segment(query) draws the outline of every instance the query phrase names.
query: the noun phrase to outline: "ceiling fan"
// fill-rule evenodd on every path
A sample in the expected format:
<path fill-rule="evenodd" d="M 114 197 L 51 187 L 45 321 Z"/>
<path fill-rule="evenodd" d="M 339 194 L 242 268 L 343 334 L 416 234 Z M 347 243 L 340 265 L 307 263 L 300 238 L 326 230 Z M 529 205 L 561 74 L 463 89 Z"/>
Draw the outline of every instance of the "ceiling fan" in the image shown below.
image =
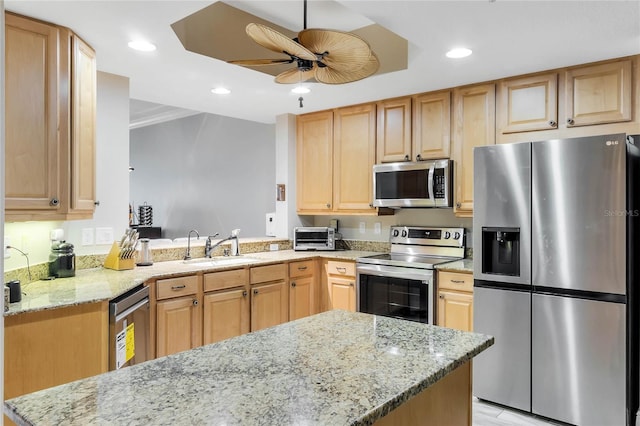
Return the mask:
<path fill-rule="evenodd" d="M 335 30 L 319 29 L 307 29 L 307 0 L 304 0 L 304 29 L 299 33 L 297 38 L 292 39 L 269 27 L 261 24 L 251 23 L 247 25 L 246 30 L 247 35 L 258 44 L 268 49 L 286 55 L 281 59 L 262 59 L 232 60 L 227 63 L 246 66 L 258 66 L 290 63 L 296 66 L 277 75 L 274 81 L 284 84 L 293 84 L 312 79 L 325 84 L 343 84 L 363 79 L 374 74 L 379 68 L 379 60 L 366 41 L 354 34 Z"/>

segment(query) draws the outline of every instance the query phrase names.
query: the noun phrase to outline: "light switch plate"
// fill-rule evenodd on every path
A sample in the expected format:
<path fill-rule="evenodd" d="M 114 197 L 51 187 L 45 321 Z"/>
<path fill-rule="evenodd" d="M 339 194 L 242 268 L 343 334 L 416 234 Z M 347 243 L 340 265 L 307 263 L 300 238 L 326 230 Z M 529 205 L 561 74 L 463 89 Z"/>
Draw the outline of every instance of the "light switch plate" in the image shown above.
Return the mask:
<path fill-rule="evenodd" d="M 381 224 L 380 222 L 376 222 L 374 225 L 374 234 L 381 234 Z"/>
<path fill-rule="evenodd" d="M 366 232 L 366 226 L 365 222 L 360 222 L 359 225 L 359 231 L 362 235 L 363 234 Z"/>
<path fill-rule="evenodd" d="M 95 233 L 95 244 L 112 244 L 114 241 L 114 235 L 113 228 L 109 227 L 103 228 L 96 228 Z"/>
<path fill-rule="evenodd" d="M 94 229 L 92 228 L 83 228 L 82 231 L 82 245 L 85 246 L 93 245 L 94 243 Z"/>

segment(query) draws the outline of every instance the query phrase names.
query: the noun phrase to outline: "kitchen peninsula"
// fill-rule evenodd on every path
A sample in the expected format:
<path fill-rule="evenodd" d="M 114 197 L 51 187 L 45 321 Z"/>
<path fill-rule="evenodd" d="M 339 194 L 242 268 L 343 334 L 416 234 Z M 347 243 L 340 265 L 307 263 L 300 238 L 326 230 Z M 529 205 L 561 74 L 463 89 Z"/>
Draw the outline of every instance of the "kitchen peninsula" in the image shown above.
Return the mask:
<path fill-rule="evenodd" d="M 436 419 L 440 416 L 454 416 L 437 424 L 471 424 L 471 359 L 494 343 L 492 337 L 390 318 L 334 310 L 130 367 L 15 398 L 5 402 L 5 414 L 20 425 L 59 424 L 81 425 L 100 424 L 340 424 L 415 424 L 417 419 Z"/>

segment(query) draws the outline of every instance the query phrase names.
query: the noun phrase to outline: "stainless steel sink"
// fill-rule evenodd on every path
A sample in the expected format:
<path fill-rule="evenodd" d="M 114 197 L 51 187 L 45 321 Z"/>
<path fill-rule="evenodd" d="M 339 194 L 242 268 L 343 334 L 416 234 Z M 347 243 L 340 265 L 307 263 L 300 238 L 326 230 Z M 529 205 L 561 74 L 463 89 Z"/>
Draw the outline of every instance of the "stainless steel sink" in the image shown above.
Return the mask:
<path fill-rule="evenodd" d="M 256 262 L 260 260 L 258 259 L 241 256 L 216 256 L 218 257 L 206 258 L 201 258 L 191 259 L 183 261 L 186 265 L 187 264 L 202 266 L 223 266 L 241 264 L 246 264 Z"/>

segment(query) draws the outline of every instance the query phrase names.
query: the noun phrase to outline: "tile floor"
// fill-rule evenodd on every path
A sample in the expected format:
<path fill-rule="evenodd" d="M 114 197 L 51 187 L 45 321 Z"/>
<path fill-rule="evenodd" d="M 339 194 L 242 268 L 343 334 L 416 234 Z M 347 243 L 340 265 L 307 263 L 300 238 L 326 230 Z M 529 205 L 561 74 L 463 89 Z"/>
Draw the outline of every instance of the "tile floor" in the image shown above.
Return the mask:
<path fill-rule="evenodd" d="M 480 401 L 473 397 L 473 426 L 556 426 L 557 424 L 540 419 L 532 416 L 526 415 L 520 412 L 509 410 L 503 407 Z"/>

